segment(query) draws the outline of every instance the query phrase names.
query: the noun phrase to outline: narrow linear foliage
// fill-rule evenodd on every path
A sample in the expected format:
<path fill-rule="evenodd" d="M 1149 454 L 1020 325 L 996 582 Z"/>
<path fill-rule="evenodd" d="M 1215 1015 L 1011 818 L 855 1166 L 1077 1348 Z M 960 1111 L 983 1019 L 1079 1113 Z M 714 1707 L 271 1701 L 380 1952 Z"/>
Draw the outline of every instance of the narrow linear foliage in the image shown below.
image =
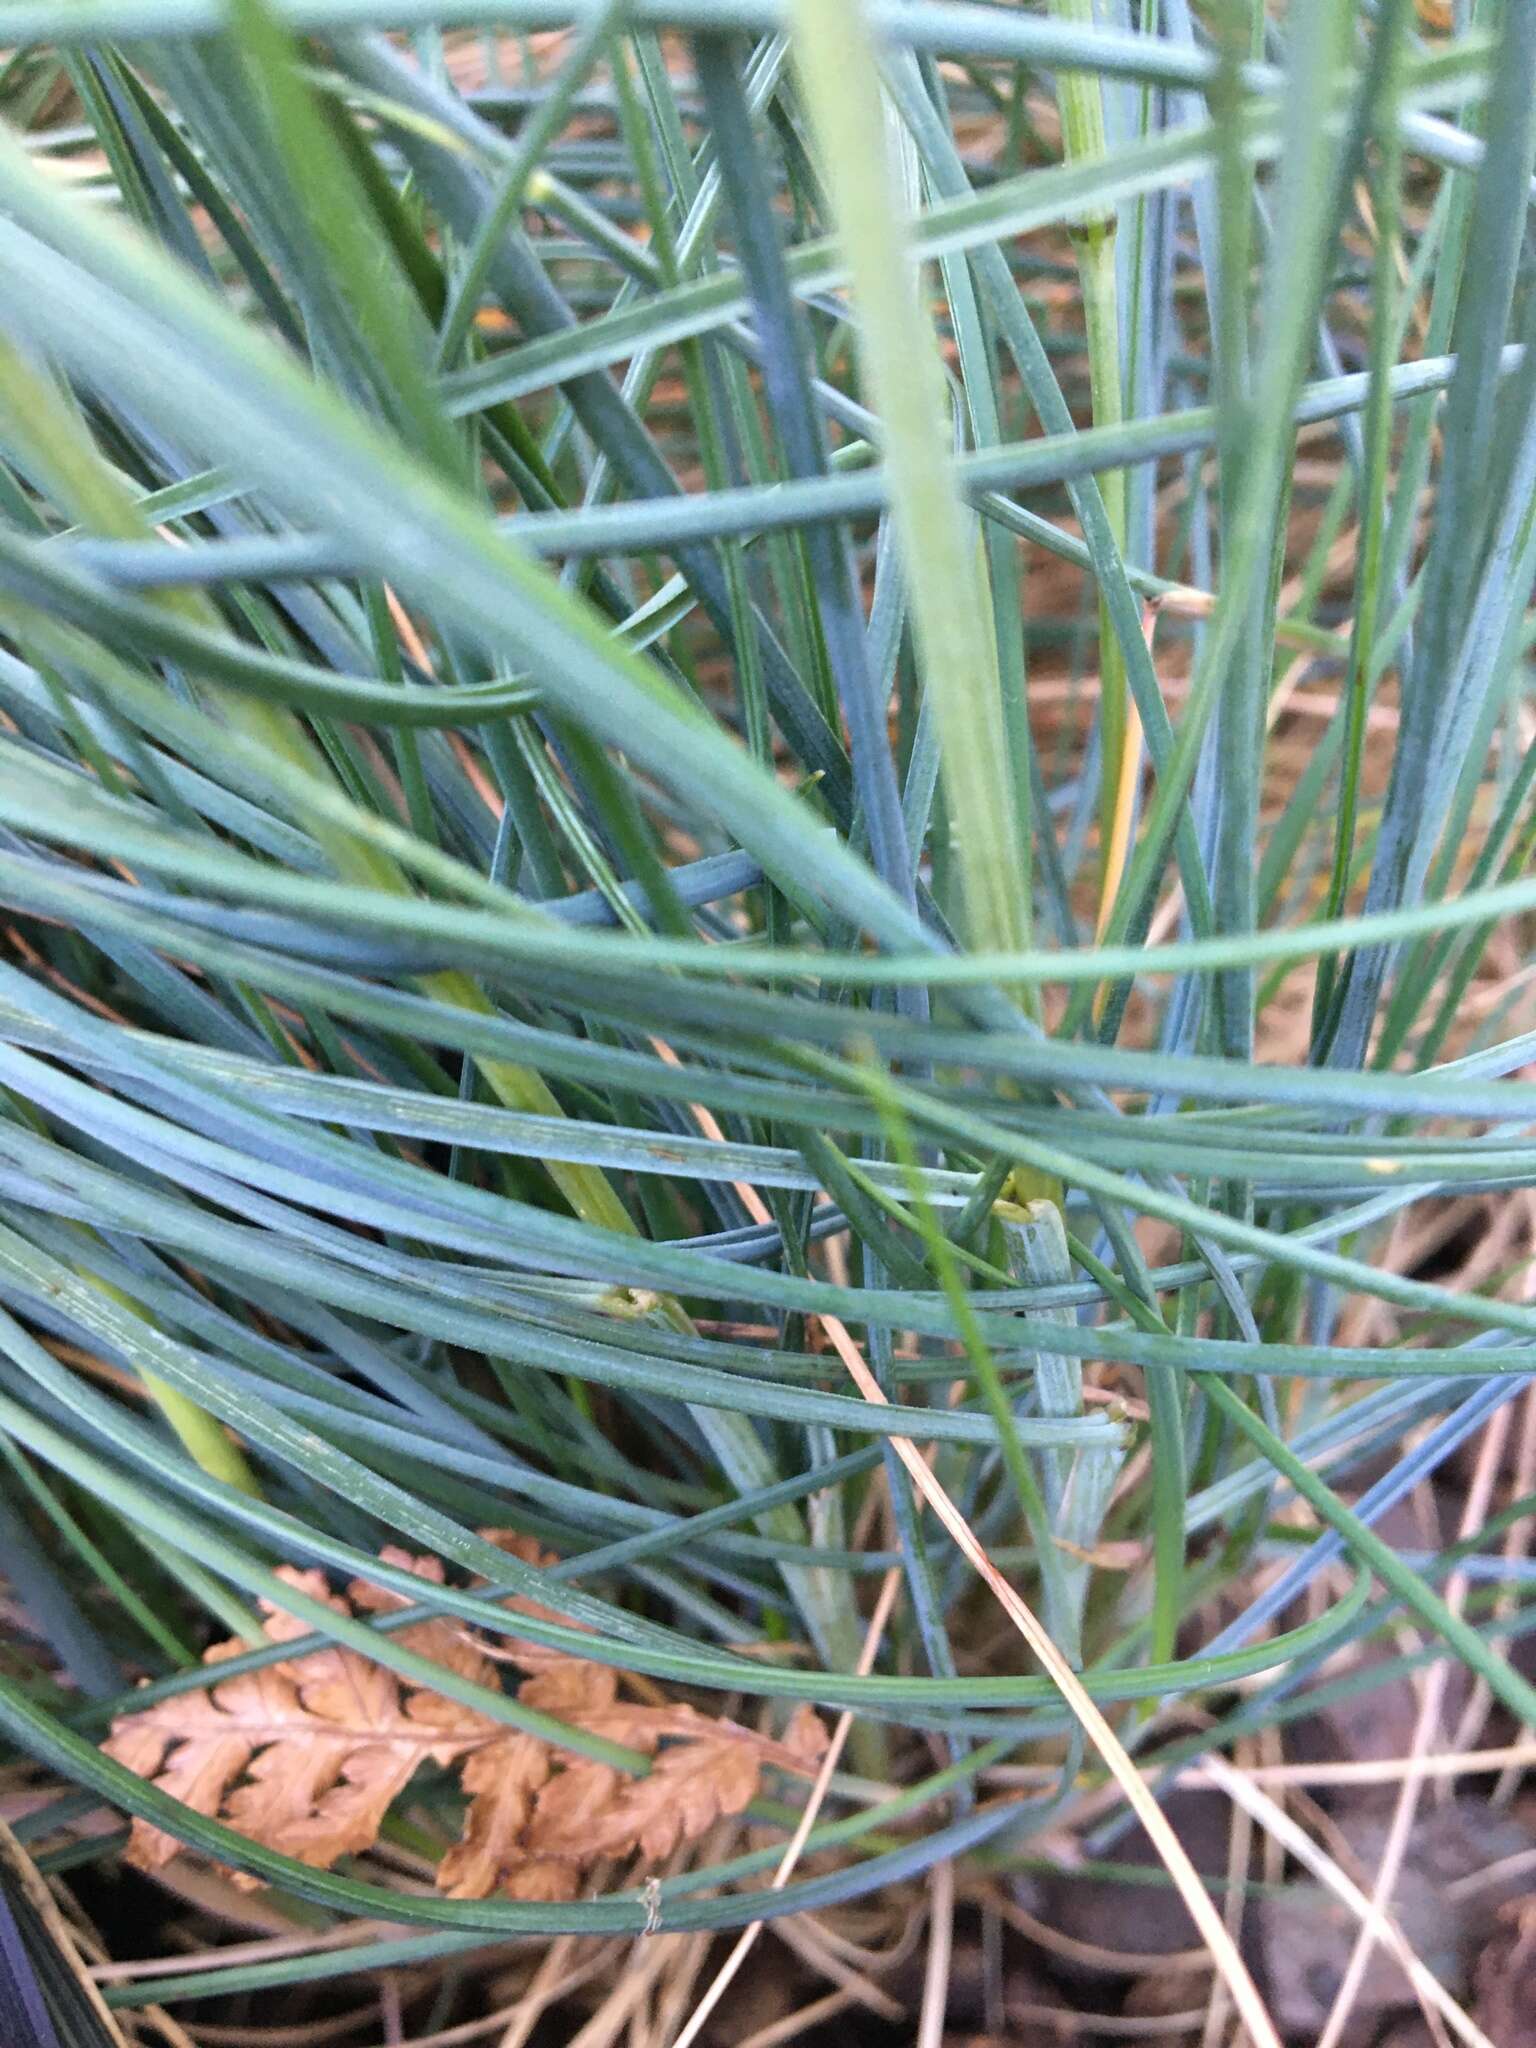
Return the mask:
<path fill-rule="evenodd" d="M 1467 1549 L 1397 1549 L 1382 1522 L 1536 1376 L 1532 591 L 1536 575 L 1536 13 L 1496 0 L 1452 33 L 1400 0 L 986 8 L 928 0 L 428 3 L 424 0 L 85 0 L 0 6 L 0 1562 L 26 1631 L 0 1669 L 7 1760 L 60 1798 L 31 1833 L 77 1861 L 82 1806 L 113 1802 L 141 1867 L 194 1851 L 318 1922 L 370 1915 L 441 1956 L 520 1934 L 724 1928 L 909 1884 L 957 1858 L 1012 1869 L 1100 1752 L 1156 1766 L 1282 1723 L 1338 1650 L 1457 1658 L 1523 1724 L 1536 1698 L 1508 1644 L 1536 1623 L 1523 1500 L 1499 1499 L 1500 1576 L 1457 1580 Z M 796 1874 L 765 1893 L 820 1757 L 826 1711 L 855 1717 Z M 998 1623 L 982 1554 L 1057 1646 L 1059 1686 Z M 1023 1799 L 985 1774 L 1022 1761 L 1062 1781 Z M 895 1570 L 900 1597 L 861 1665 L 875 1589 Z"/>

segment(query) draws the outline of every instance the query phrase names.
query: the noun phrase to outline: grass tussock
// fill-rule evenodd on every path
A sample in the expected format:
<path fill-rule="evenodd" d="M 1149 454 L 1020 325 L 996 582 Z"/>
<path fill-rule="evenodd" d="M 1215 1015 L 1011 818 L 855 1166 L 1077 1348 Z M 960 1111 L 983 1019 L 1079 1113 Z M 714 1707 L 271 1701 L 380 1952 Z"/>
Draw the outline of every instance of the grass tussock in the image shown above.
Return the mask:
<path fill-rule="evenodd" d="M 1353 1936 L 1410 1856 L 1435 1756 L 1518 1792 L 1536 1707 L 1529 1507 L 1536 1494 L 1531 608 L 1536 562 L 1536 316 L 1527 225 L 1536 169 L 1536 15 L 1519 5 L 901 6 L 390 4 L 15 1 L 0 13 L 0 1499 L 9 1638 L 0 1672 L 1 1806 L 42 1865 L 116 1897 L 114 1808 L 187 1886 L 174 1940 L 196 1951 L 260 1930 L 216 1985 L 297 2026 L 333 1970 L 407 1972 L 390 2040 L 458 2038 L 456 2023 L 589 2003 L 590 2037 L 666 2043 L 730 2023 L 708 1936 L 781 1920 L 807 1968 L 806 2027 L 859 2003 L 940 2041 L 946 1972 L 975 1946 L 989 2032 L 1056 1995 L 1005 1983 L 1003 1931 L 1058 1978 L 1082 1943 L 1042 1901 L 1067 1862 L 1112 1873 L 1138 1814 L 1204 1943 L 1188 2039 L 1353 2038 L 1376 1937 L 1455 2034 L 1484 2039 L 1402 1925 Z M 133 1737 L 343 1670 L 449 1715 L 423 1664 L 450 1671 L 455 1712 L 646 1822 L 573 1834 L 560 1884 L 442 1882 L 479 1819 L 444 1753 L 373 1771 L 342 1744 L 278 1824 L 241 1830 L 254 1742 L 202 1784 Z M 1288 1874 L 1344 1900 L 1351 1944 L 1315 2021 L 1275 1982 L 1262 1904 Z M 1391 1824 L 1364 1877 L 1300 1790 L 1290 1731 L 1325 1721 L 1326 1769 L 1386 1792 Z M 734 1730 L 730 1795 L 657 1817 L 699 1727 Z M 1333 1707 L 1428 1672 L 1397 1748 L 1371 1753 Z M 627 1935 L 685 1933 L 637 2005 L 596 2003 Z M 212 1993 L 195 1963 L 108 1984 L 122 2019 Z M 1212 1865 L 1165 1797 L 1176 1764 L 1220 1804 L 1225 1860 Z M 588 1697 L 617 1670 L 637 1750 Z M 927 1973 L 879 1988 L 908 1930 Z"/>

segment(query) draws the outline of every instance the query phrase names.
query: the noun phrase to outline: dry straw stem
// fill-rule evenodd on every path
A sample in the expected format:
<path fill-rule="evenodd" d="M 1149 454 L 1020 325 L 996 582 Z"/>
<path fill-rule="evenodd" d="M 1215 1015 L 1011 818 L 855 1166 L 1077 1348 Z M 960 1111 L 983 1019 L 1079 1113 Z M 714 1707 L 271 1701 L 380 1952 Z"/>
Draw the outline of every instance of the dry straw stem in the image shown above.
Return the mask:
<path fill-rule="evenodd" d="M 931 1934 L 926 1961 L 922 1999 L 915 2048 L 943 2048 L 953 1946 L 955 1891 L 954 1863 L 946 1861 L 935 1866 L 930 1877 L 931 1905 Z"/>
<path fill-rule="evenodd" d="M 852 1726 L 853 1712 L 845 1710 L 838 1719 L 799 1821 L 770 1882 L 769 1890 L 782 1890 L 796 1865 L 820 1810 Z M 765 1924 L 761 1919 L 745 1927 L 672 2047 L 690 2048 L 740 1969 Z M 856 1667 L 857 1675 L 867 1675 L 873 1665 L 901 1584 L 901 1571 L 892 1567 L 883 1580 Z"/>
<path fill-rule="evenodd" d="M 1333 1860 L 1266 1793 L 1250 1782 L 1247 1775 L 1213 1753 L 1201 1762 L 1207 1778 L 1245 1810 L 1373 1932 L 1400 1963 L 1418 1999 L 1431 2006 L 1469 2048 L 1497 2048 L 1413 1952 L 1399 1930 Z"/>
<path fill-rule="evenodd" d="M 954 1502 L 910 1441 L 895 1436 L 890 1440 L 917 1488 L 1009 1616 L 1098 1751 L 1157 1850 L 1226 1984 L 1255 2048 L 1280 2048 L 1280 2038 L 1234 1941 L 1161 1808 L 1107 1720 L 1039 1621 L 992 1561 Z M 883 1405 L 888 1400 L 842 1321 L 823 1314 L 821 1323 L 864 1399 Z"/>
<path fill-rule="evenodd" d="M 1253 1765 L 1244 1769 L 1245 1780 L 1258 1786 L 1307 1788 L 1387 1784 L 1410 1776 L 1449 1781 L 1464 1776 L 1528 1769 L 1536 1765 L 1536 1738 L 1516 1743 L 1475 1750 L 1438 1752 L 1424 1756 L 1323 1762 L 1291 1762 Z M 987 1783 L 1026 1786 L 1055 1784 L 1060 1774 L 1049 1766 L 992 1765 L 982 1776 Z M 1201 1764 L 1193 1764 L 1181 1771 L 1181 1782 L 1188 1787 L 1214 1783 Z M 1143 1777 L 1160 1780 L 1167 1773 L 1164 1764 L 1142 1767 Z"/>
<path fill-rule="evenodd" d="M 200 1970 L 234 1969 L 249 1964 L 328 1952 L 369 1943 L 400 1934 L 398 1923 L 360 1920 L 346 1922 L 325 1932 L 287 1935 L 221 1945 L 201 1952 L 122 1961 L 105 1960 L 90 1967 L 91 1980 L 99 1984 L 182 1974 L 193 1968 Z"/>
<path fill-rule="evenodd" d="M 0 1819 L 0 1873 L 29 1906 L 61 1957 L 74 1974 L 99 2030 L 99 2040 L 116 2048 L 127 2048 L 125 2035 L 97 1987 L 96 1972 L 89 1968 L 81 1956 L 75 1934 L 60 1911 L 48 1886 L 7 1824 Z"/>
<path fill-rule="evenodd" d="M 1103 942 L 1129 855 L 1136 801 L 1143 765 L 1142 728 L 1134 703 L 1128 703 L 1125 710 L 1126 722 L 1120 759 L 1116 770 L 1095 935 L 1096 942 Z M 1155 601 L 1142 605 L 1142 633 L 1150 655 L 1159 611 Z"/>
<path fill-rule="evenodd" d="M 1360 1927 L 1346 1969 L 1319 2039 L 1318 2048 L 1336 2048 L 1356 2004 L 1376 1940 L 1377 1920 L 1388 1912 L 1409 1844 L 1425 1779 L 1421 1771 L 1411 1768 L 1400 1782 L 1387 1837 L 1371 1892 L 1372 1914 Z M 1481 1439 L 1475 1474 L 1462 1511 L 1458 1540 L 1464 1541 L 1475 1535 L 1489 1511 L 1513 1414 L 1508 1406 L 1493 1416 Z M 1427 1751 L 1438 1731 L 1448 1687 L 1450 1664 L 1442 1659 L 1431 1667 L 1424 1680 L 1411 1746 L 1411 1757 Z M 1468 1585 L 1465 1573 L 1458 1573 L 1447 1588 L 1446 1601 L 1453 1612 L 1462 1612 Z"/>

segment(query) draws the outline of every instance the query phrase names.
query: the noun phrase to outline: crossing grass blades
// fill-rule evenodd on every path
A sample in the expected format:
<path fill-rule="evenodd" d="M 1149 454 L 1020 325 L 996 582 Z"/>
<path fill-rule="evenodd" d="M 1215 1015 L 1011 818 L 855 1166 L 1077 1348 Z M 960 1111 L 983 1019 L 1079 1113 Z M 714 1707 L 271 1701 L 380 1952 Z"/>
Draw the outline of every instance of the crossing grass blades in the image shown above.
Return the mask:
<path fill-rule="evenodd" d="M 424 2034 L 508 1941 L 723 1931 L 786 1915 L 887 1911 L 931 1943 L 920 2038 L 938 2040 L 950 1939 L 1065 1852 L 1112 1868 L 1134 1817 L 1154 1836 L 1252 2040 L 1278 2038 L 1238 1947 L 1240 1897 L 1212 1899 L 1158 1805 L 1180 1764 L 1235 1757 L 1386 1674 L 1466 1669 L 1469 1748 L 1532 1725 L 1536 1088 L 1530 597 L 1536 560 L 1536 361 L 1528 225 L 1536 160 L 1536 13 L 1330 0 L 992 7 L 945 0 L 470 0 L 9 0 L 0 21 L 0 1500 L 10 1636 L 0 1673 L 1 1792 L 45 1878 L 123 1886 L 108 1809 L 179 1845 L 206 1898 L 262 1899 L 282 1952 L 112 1982 L 87 1998 L 22 1876 L 4 1880 L 11 2033 L 53 2048 L 201 2000 L 301 1999 L 335 1973 L 437 1988 L 406 2016 Z M 626 1787 L 676 1763 L 669 1734 L 640 1750 L 500 1671 L 521 1645 L 557 1665 L 617 1672 L 646 1711 L 757 1743 L 741 1792 L 637 1862 L 630 1833 L 537 1898 L 433 1886 L 465 1823 L 465 1788 L 430 1756 L 349 1854 L 289 1852 L 358 1765 L 315 1766 L 288 1847 L 129 1761 L 134 1716 L 241 1677 L 229 1700 L 353 1667 L 566 1761 L 560 1782 Z M 1456 1512 L 1411 1544 L 1398 1509 L 1437 1486 Z"/>

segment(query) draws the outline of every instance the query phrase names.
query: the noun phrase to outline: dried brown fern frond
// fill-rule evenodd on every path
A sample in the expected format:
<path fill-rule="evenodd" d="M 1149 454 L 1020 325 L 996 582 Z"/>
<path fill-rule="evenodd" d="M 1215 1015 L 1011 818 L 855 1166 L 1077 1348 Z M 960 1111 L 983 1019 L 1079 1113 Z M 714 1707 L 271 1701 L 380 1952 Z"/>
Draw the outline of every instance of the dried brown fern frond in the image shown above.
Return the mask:
<path fill-rule="evenodd" d="M 503 1661 L 521 1667 L 518 1701 L 577 1728 L 656 1758 L 648 1776 L 633 1777 L 503 1724 L 339 1645 L 222 1680 L 115 1721 L 105 1752 L 203 1815 L 221 1820 L 254 1841 L 321 1869 L 373 1847 L 391 1805 L 424 1762 L 457 1769 L 468 1803 L 460 1839 L 441 1860 L 438 1887 L 457 1897 L 568 1898 L 598 1861 L 631 1858 L 650 1865 L 751 1803 L 765 1764 L 802 1774 L 814 1766 L 826 1736 L 814 1713 L 801 1713 L 780 1743 L 684 1704 L 637 1704 L 623 1698 L 620 1671 L 515 1637 L 493 1645 L 456 1622 L 434 1618 L 401 1632 L 408 1648 L 464 1678 L 494 1689 Z M 383 1613 L 405 1604 L 400 1595 L 358 1579 L 342 1598 L 330 1593 L 320 1572 L 284 1568 L 285 1581 L 343 1614 Z M 127 1855 L 146 1870 L 163 1867 L 181 1848 L 174 1836 L 136 1819 Z M 264 1631 L 273 1642 L 288 1642 L 309 1631 L 285 1611 L 264 1602 Z M 382 1561 L 442 1584 L 441 1562 L 388 1548 Z M 486 1531 L 498 1544 L 538 1567 L 550 1561 L 523 1537 Z M 246 1647 L 237 1640 L 211 1646 L 204 1660 L 215 1667 Z M 530 1599 L 513 1595 L 504 1603 L 515 1612 L 560 1619 Z"/>

